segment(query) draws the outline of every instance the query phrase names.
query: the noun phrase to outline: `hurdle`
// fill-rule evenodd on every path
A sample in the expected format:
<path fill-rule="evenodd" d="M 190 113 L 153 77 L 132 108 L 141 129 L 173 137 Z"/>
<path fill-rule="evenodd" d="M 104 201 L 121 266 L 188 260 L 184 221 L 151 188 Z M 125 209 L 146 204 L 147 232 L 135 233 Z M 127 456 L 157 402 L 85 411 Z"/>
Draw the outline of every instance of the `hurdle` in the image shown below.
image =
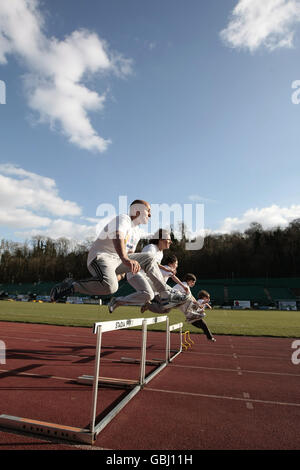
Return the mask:
<path fill-rule="evenodd" d="M 182 345 L 173 356 L 171 356 L 170 343 L 170 332 L 180 328 L 180 345 L 182 334 L 182 323 L 169 326 L 169 316 L 158 316 L 160 317 L 132 319 L 113 321 L 98 322 L 94 324 L 93 333 L 97 335 L 94 369 L 94 376 L 85 375 L 78 377 L 77 382 L 83 384 L 88 384 L 92 385 L 92 398 L 90 422 L 86 427 L 82 428 L 47 422 L 35 419 L 26 418 L 2 414 L 0 416 L 0 427 L 19 431 L 23 433 L 38 434 L 46 437 L 77 442 L 93 445 L 98 435 L 104 428 L 124 407 L 135 395 L 182 351 Z M 100 362 L 102 339 L 103 332 L 119 330 L 138 326 L 142 326 L 142 335 L 140 355 L 140 360 L 136 361 L 140 363 L 139 376 L 139 380 L 134 380 L 113 378 L 107 377 L 100 377 Z M 165 348 L 164 359 L 160 360 L 150 361 L 146 361 L 147 329 L 148 325 L 159 323 L 166 322 Z M 129 389 L 129 393 L 105 416 L 96 424 L 98 390 L 99 386 L 119 387 L 120 388 Z M 147 376 L 145 368 L 147 364 L 159 366 Z M 128 362 L 132 361 L 129 357 Z"/>
<path fill-rule="evenodd" d="M 93 384 L 93 393 L 90 426 L 90 432 L 95 438 L 104 428 L 142 388 L 147 383 L 167 365 L 169 353 L 169 320 L 168 316 L 160 316 L 162 317 L 132 319 L 103 322 L 98 322 L 94 324 L 94 332 L 97 336 L 96 353 L 95 357 L 94 376 L 85 375 L 78 377 L 78 383 Z M 100 369 L 100 362 L 102 338 L 102 334 L 105 332 L 118 330 L 142 325 L 141 357 L 139 361 L 140 365 L 139 380 L 128 383 L 127 379 L 113 379 L 101 377 L 99 373 Z M 147 378 L 145 374 L 146 356 L 147 330 L 148 325 L 154 324 L 166 321 L 166 336 L 165 359 Z M 96 424 L 97 400 L 99 391 L 98 389 L 102 384 L 116 386 L 116 384 L 122 388 L 130 387 L 131 391 L 105 416 Z"/>
<path fill-rule="evenodd" d="M 169 362 L 170 362 L 176 358 L 182 351 L 182 333 L 183 323 L 177 323 L 179 324 L 174 324 L 169 326 Z M 180 337 L 180 345 L 179 350 L 171 351 L 175 353 L 171 356 L 170 341 L 170 332 L 178 329 L 180 330 L 179 335 L 180 333 L 179 339 Z"/>
<path fill-rule="evenodd" d="M 186 350 L 190 348 L 192 348 L 192 346 L 194 343 L 190 336 L 190 331 L 186 330 L 183 335 L 184 339 L 184 343 L 183 341 L 182 345 L 184 348 Z"/>
<path fill-rule="evenodd" d="M 177 324 L 169 325 L 167 343 L 166 343 L 168 351 L 167 354 L 167 362 L 170 362 L 182 352 L 182 334 L 183 323 L 179 323 Z M 176 329 L 180 329 L 179 335 L 180 333 L 179 339 L 180 337 L 179 349 L 173 350 L 171 350 L 170 341 L 170 332 L 176 330 Z M 133 363 L 138 363 L 141 361 L 139 360 L 134 358 L 126 357 L 121 357 L 120 361 L 122 362 Z M 145 364 L 148 365 L 158 365 L 162 363 L 162 361 L 158 359 L 147 360 L 146 358 Z M 171 352 L 175 354 L 171 355 Z"/>

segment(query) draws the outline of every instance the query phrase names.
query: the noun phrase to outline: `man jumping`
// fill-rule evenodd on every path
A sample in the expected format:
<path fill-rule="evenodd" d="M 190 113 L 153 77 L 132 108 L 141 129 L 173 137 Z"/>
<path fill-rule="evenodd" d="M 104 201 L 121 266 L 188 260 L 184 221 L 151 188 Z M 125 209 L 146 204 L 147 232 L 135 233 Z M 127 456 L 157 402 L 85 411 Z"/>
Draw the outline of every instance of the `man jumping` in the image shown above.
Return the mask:
<path fill-rule="evenodd" d="M 107 295 L 115 293 L 118 289 L 118 276 L 124 273 L 130 272 L 136 274 L 142 268 L 151 280 L 155 289 L 159 294 L 162 304 L 166 307 L 172 307 L 182 303 L 186 300 L 187 294 L 174 295 L 167 288 L 154 255 L 150 253 L 134 253 L 141 236 L 139 225 L 146 224 L 151 216 L 151 208 L 149 203 L 143 200 L 136 200 L 131 203 L 129 215 L 125 214 L 119 215 L 110 221 L 103 229 L 93 244 L 88 254 L 87 267 L 93 278 L 76 281 L 70 278 L 66 279 L 52 289 L 50 295 L 52 303 L 62 297 L 71 295 L 75 293 L 80 293 L 88 295 Z"/>

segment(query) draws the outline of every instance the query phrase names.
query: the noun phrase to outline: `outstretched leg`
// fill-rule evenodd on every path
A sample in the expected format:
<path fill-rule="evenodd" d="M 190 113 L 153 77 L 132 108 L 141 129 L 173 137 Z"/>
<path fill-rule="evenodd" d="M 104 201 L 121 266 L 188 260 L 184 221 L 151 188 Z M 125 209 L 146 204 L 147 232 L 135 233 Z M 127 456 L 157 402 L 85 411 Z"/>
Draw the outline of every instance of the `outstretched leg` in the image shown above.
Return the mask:
<path fill-rule="evenodd" d="M 208 340 L 214 341 L 214 342 L 216 341 L 209 329 L 207 325 L 203 319 L 200 319 L 193 322 L 192 321 L 192 325 L 203 330 Z"/>

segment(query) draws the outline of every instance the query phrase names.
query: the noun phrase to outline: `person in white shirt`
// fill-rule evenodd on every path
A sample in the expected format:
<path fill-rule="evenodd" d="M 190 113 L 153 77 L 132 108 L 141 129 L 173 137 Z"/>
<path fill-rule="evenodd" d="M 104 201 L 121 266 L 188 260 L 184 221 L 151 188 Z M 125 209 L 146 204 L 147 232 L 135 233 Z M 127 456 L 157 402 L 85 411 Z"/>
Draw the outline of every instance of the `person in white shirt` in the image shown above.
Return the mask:
<path fill-rule="evenodd" d="M 216 341 L 203 318 L 206 314 L 204 312 L 205 308 L 211 309 L 210 302 L 210 295 L 206 290 L 201 290 L 198 294 L 198 301 L 193 296 L 190 302 L 188 301 L 177 307 L 186 315 L 186 320 L 194 326 L 203 330 L 208 340 L 215 342 Z M 185 278 L 187 283 L 189 287 L 193 287 L 196 282 L 196 277 L 192 274 L 188 274 Z M 181 291 L 181 287 L 177 285 L 173 288 Z"/>
<path fill-rule="evenodd" d="M 172 299 L 166 287 L 155 258 L 151 253 L 134 253 L 140 237 L 140 231 L 138 225 L 146 224 L 151 216 L 151 208 L 149 203 L 143 200 L 136 200 L 131 203 L 129 215 L 123 214 L 116 217 L 105 226 L 93 244 L 88 254 L 87 267 L 93 278 L 77 281 L 70 279 L 66 279 L 51 290 L 50 296 L 52 303 L 58 299 L 76 293 L 82 293 L 88 295 L 105 295 L 112 294 L 118 290 L 118 276 L 130 272 L 135 275 L 142 269 L 146 272 L 156 290 L 163 301 L 172 304 L 176 303 L 176 298 Z"/>
<path fill-rule="evenodd" d="M 185 283 L 182 283 L 176 275 L 177 270 L 178 266 L 178 260 L 176 256 L 171 254 L 166 258 L 165 263 L 164 265 L 160 265 L 160 270 L 163 277 L 166 283 L 171 278 L 174 282 L 182 287 L 182 292 L 188 293 L 190 292 Z"/>
<path fill-rule="evenodd" d="M 150 279 L 144 270 L 140 270 L 137 274 L 129 273 L 126 275 L 128 283 L 135 289 L 135 292 L 126 296 L 114 297 L 110 300 L 108 307 L 110 314 L 119 306 L 131 305 L 142 306 L 147 303 L 152 301 L 158 293 Z M 174 269 L 160 265 L 163 257 L 164 250 L 169 249 L 172 242 L 170 232 L 164 229 L 159 229 L 153 236 L 149 244 L 143 248 L 142 253 L 151 253 L 155 258 L 165 283 L 170 276 L 177 279 L 175 282 L 181 282 L 174 274 Z M 185 290 L 184 293 L 188 293 L 188 290 Z"/>
<path fill-rule="evenodd" d="M 196 280 L 196 275 L 189 273 L 184 276 L 184 283 L 176 284 L 171 290 L 184 293 L 187 287 L 190 293 L 190 295 L 185 302 L 176 306 L 175 308 L 179 308 L 184 314 L 187 322 L 198 328 L 201 328 L 205 334 L 208 340 L 215 342 L 216 340 L 211 333 L 206 323 L 203 319 L 206 315 L 204 311 L 206 307 L 211 309 L 210 303 L 210 296 L 208 292 L 201 290 L 198 295 L 198 300 L 195 299 L 190 290 L 191 288 L 195 286 Z M 147 309 L 155 313 L 165 314 L 170 312 L 171 308 L 163 308 L 160 303 L 152 303 L 147 306 Z"/>
<path fill-rule="evenodd" d="M 176 294 L 182 293 L 187 295 L 186 301 L 190 301 L 192 296 L 189 287 L 185 282 L 181 282 L 179 278 L 175 275 L 178 267 L 178 258 L 174 255 L 169 255 L 166 259 L 165 264 L 159 268 L 166 283 L 171 278 L 176 284 L 176 286 L 180 287 L 180 291 L 166 284 L 169 290 L 172 293 L 176 296 Z M 159 296 L 156 296 L 152 302 L 146 302 L 141 309 L 141 314 L 148 310 L 154 313 L 167 313 L 171 310 L 159 300 Z"/>

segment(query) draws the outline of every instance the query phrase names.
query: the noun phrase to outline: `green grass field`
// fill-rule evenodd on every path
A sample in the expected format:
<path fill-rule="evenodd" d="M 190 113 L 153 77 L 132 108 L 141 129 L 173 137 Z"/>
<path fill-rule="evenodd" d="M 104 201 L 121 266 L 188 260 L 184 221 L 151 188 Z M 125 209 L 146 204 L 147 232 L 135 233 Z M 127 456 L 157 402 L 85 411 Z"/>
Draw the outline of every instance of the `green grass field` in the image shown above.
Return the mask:
<path fill-rule="evenodd" d="M 112 314 L 108 313 L 107 306 L 63 304 L 0 301 L 0 321 L 22 322 L 69 326 L 92 327 L 95 322 L 113 320 L 156 316 L 150 312 L 141 315 L 139 307 L 120 307 Z M 213 334 L 241 335 L 254 336 L 266 336 L 300 338 L 300 311 L 294 311 L 231 310 L 214 309 L 207 312 L 206 322 Z M 194 333 L 203 333 L 202 331 L 185 322 L 185 317 L 181 311 L 174 309 L 169 314 L 171 324 L 180 322 L 184 322 L 184 329 Z M 148 327 L 152 330 L 164 330 L 164 323 Z"/>

